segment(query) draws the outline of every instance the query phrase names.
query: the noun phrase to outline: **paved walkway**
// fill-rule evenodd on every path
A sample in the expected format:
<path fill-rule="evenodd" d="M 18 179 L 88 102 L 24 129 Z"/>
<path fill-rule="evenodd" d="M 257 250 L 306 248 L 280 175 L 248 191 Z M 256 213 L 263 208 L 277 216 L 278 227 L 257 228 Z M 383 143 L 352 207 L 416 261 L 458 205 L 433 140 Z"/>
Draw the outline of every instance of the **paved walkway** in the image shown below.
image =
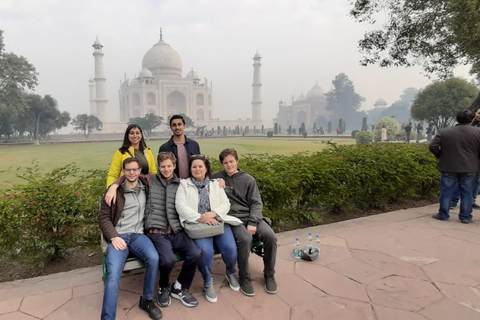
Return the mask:
<path fill-rule="evenodd" d="M 218 302 L 213 304 L 206 301 L 201 290 L 201 276 L 197 273 L 191 292 L 201 301 L 196 308 L 187 308 L 174 298 L 170 307 L 162 309 L 165 319 L 240 319 L 285 320 L 289 319 L 368 320 L 467 320 L 480 319 L 480 229 L 477 223 L 465 225 L 458 222 L 457 217 L 454 213 L 449 222 L 438 221 L 429 217 L 437 210 L 437 205 L 398 211 L 375 216 L 278 234 L 277 280 L 279 287 L 278 294 L 270 295 L 263 290 L 262 261 L 258 256 L 251 256 L 251 269 L 256 296 L 252 298 L 231 290 L 223 280 L 224 265 L 220 258 L 214 260 L 214 282 L 218 295 Z M 103 289 L 100 266 L 52 275 L 0 284 L 0 320 L 67 319 L 99 319 L 102 301 Z M 135 272 L 122 277 L 117 319 L 149 319 L 145 312 L 138 310 L 138 301 L 142 286 L 143 273 Z M 320 258 L 313 262 L 295 261 L 291 254 L 295 237 L 305 239 L 308 232 L 321 235 L 322 249 Z"/>

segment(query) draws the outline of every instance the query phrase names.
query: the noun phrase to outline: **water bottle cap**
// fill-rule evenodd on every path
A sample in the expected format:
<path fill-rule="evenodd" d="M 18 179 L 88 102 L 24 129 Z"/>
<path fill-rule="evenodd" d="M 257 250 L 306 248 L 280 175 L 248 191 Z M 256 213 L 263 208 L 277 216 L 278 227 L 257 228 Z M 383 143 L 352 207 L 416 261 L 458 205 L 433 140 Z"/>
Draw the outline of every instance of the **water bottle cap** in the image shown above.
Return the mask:
<path fill-rule="evenodd" d="M 296 241 L 299 241 L 299 238 L 296 238 Z"/>
<path fill-rule="evenodd" d="M 317 238 L 319 238 L 319 235 L 316 235 Z"/>
<path fill-rule="evenodd" d="M 308 232 L 308 235 L 312 235 L 311 231 L 309 234 Z"/>

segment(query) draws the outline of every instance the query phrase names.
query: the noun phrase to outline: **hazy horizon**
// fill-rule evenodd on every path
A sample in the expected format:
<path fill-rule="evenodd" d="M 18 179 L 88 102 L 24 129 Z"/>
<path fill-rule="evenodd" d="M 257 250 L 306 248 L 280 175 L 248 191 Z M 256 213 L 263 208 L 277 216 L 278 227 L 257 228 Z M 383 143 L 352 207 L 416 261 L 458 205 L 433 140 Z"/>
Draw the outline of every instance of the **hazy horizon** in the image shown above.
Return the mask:
<path fill-rule="evenodd" d="M 159 31 L 162 27 L 164 41 L 179 53 L 183 63 L 182 77 L 192 69 L 213 84 L 213 117 L 225 120 L 251 118 L 253 58 L 257 50 L 262 57 L 262 116 L 265 127 L 271 126 L 278 110 L 278 100 L 289 101 L 302 93 L 306 94 L 317 82 L 326 94 L 331 88 L 334 77 L 344 72 L 355 85 L 356 92 L 365 98 L 361 110 L 370 110 L 377 99 L 383 98 L 389 106 L 398 99 L 404 89 L 411 87 L 420 89 L 432 82 L 417 68 L 382 68 L 375 66 L 362 67 L 359 63 L 361 56 L 356 45 L 368 26 L 356 23 L 348 16 L 349 8 L 348 1 L 307 0 L 300 2 L 290 0 L 266 1 L 245 0 L 233 2 L 214 0 L 188 1 L 184 0 L 170 1 L 139 0 L 135 1 L 115 0 L 74 2 L 54 0 L 7 0 L 0 3 L 0 16 L 6 51 L 25 56 L 36 68 L 39 75 L 39 84 L 34 92 L 42 95 L 50 94 L 58 101 L 60 110 L 69 112 L 72 118 L 78 114 L 90 112 L 88 79 L 94 75 L 93 43 L 97 36 L 103 45 L 104 63 L 109 104 L 108 117 L 111 122 L 119 121 L 118 93 L 120 82 L 125 76 L 131 80 L 140 72 L 143 55 L 159 40 Z M 467 67 L 458 68 L 457 76 L 468 77 Z"/>

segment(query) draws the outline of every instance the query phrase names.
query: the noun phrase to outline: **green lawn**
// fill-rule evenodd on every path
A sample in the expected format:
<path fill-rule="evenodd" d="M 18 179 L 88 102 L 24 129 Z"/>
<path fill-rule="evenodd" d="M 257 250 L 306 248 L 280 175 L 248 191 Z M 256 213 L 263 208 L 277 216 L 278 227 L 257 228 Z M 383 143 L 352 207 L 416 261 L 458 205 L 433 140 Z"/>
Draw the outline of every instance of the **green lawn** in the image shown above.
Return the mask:
<path fill-rule="evenodd" d="M 21 173 L 25 167 L 30 167 L 36 161 L 46 172 L 56 167 L 74 163 L 86 169 L 107 169 L 114 151 L 121 146 L 121 142 L 97 142 L 48 144 L 37 146 L 30 145 L 22 146 L 0 146 L 0 189 L 23 180 L 16 177 L 16 173 Z M 203 153 L 209 156 L 217 158 L 219 152 L 223 149 L 229 147 L 235 148 L 241 156 L 248 154 L 264 154 L 262 153 L 289 155 L 294 153 L 319 151 L 327 146 L 323 142 L 331 139 L 291 137 L 293 138 L 249 138 L 237 137 L 239 138 L 207 138 L 198 140 Z M 152 140 L 147 143 L 156 157 L 160 145 L 166 141 L 166 138 L 161 140 Z M 332 141 L 341 144 L 351 144 L 355 143 L 354 139 L 332 139 Z"/>

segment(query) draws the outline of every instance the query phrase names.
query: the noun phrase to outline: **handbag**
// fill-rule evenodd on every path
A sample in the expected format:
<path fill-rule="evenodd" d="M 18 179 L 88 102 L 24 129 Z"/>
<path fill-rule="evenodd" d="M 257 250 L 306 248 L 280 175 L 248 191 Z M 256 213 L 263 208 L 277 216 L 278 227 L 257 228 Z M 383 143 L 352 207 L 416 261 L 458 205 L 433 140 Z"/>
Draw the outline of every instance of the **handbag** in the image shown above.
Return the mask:
<path fill-rule="evenodd" d="M 219 224 L 215 225 L 210 225 L 203 223 L 194 223 L 185 221 L 184 226 L 185 231 L 191 239 L 195 239 L 211 237 L 225 233 L 224 232 L 224 221 L 220 219 Z"/>

